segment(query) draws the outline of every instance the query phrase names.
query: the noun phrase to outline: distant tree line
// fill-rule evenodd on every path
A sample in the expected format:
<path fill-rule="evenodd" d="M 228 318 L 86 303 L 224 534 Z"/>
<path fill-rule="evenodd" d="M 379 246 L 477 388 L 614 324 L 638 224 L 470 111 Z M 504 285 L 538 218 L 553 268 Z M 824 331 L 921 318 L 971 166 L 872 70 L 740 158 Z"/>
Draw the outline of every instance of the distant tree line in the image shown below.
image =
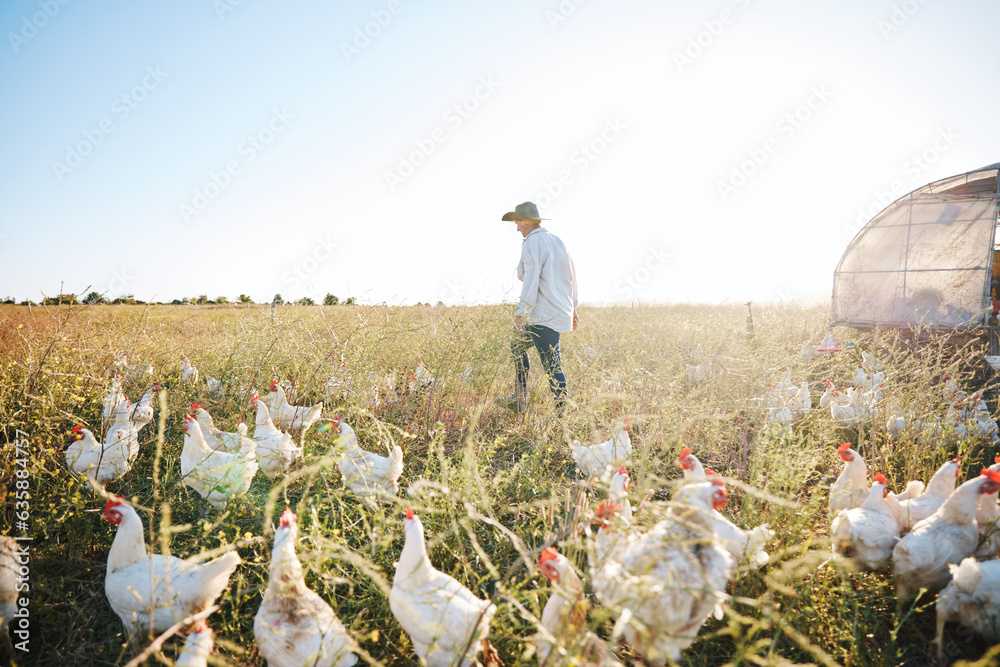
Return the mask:
<path fill-rule="evenodd" d="M 63 304 L 72 305 L 80 303 L 87 304 L 110 304 L 144 305 L 148 303 L 135 298 L 133 294 L 125 294 L 109 300 L 97 291 L 91 291 L 80 300 L 76 294 L 62 294 L 42 298 L 42 305 L 56 305 Z M 247 294 L 240 294 L 236 301 L 231 302 L 226 296 L 219 296 L 214 299 L 210 299 L 204 294 L 196 297 L 175 299 L 170 302 L 148 302 L 155 305 L 198 305 L 219 304 L 223 305 L 232 303 L 247 304 L 254 304 L 253 300 Z M 323 300 L 323 305 L 329 306 L 344 305 L 355 305 L 355 299 L 350 297 L 342 301 L 335 295 L 327 293 Z M 38 305 L 35 301 L 27 300 L 17 302 L 13 297 L 7 296 L 1 302 L 8 305 Z M 315 301 L 309 297 L 303 297 L 288 303 L 296 305 L 311 306 L 316 305 Z M 275 294 L 270 304 L 278 305 L 285 305 L 285 301 L 280 294 Z"/>

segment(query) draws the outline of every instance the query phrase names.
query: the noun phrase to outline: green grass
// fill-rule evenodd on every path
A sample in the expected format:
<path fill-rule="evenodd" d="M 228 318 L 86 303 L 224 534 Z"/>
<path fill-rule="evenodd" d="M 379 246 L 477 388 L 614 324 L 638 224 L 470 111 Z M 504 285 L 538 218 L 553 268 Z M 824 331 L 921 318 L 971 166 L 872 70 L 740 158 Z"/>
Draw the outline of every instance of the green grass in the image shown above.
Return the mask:
<path fill-rule="evenodd" d="M 104 597 L 104 565 L 116 529 L 100 517 L 104 502 L 66 471 L 63 453 L 76 423 L 101 433 L 101 409 L 115 354 L 126 349 L 132 362 L 151 357 L 168 407 L 141 433 L 139 463 L 108 489 L 141 505 L 148 544 L 184 558 L 236 542 L 243 561 L 209 621 L 217 636 L 216 664 L 261 666 L 251 627 L 269 571 L 271 526 L 287 503 L 300 517 L 299 551 L 308 584 L 330 603 L 365 652 L 381 664 L 417 664 L 410 642 L 389 611 L 387 593 L 402 544 L 402 514 L 411 504 L 424 521 L 432 563 L 499 607 L 490 634 L 506 665 L 535 662 L 525 656 L 551 587 L 531 566 L 540 547 L 553 543 L 586 573 L 581 524 L 606 494 L 579 479 L 567 443 L 574 438 L 593 443 L 609 438 L 613 421 L 626 414 L 633 418 L 632 503 L 653 492 L 641 522 L 652 521 L 681 475 L 674 461 L 684 445 L 731 481 L 728 515 L 744 527 L 767 521 L 778 531 L 767 568 L 738 570 L 723 621 L 709 620 L 682 659 L 686 665 L 924 665 L 934 631 L 933 595 L 902 620 L 896 617 L 891 575 L 849 572 L 830 561 L 826 491 L 840 469 L 835 446 L 847 439 L 899 490 L 910 477 L 925 478 L 956 451 L 967 456 L 962 478 L 970 478 L 993 453 L 980 442 L 931 446 L 910 435 L 895 443 L 886 439 L 883 415 L 859 431 L 841 428 L 818 409 L 797 422 L 790 436 L 775 434 L 752 402 L 778 380 L 780 365 L 791 365 L 793 382 L 810 381 L 816 402 L 825 379 L 847 388 L 863 348 L 878 355 L 904 407 L 944 415 L 940 377 L 951 371 L 970 392 L 984 383 L 980 346 L 930 337 L 920 345 L 888 333 L 838 332 L 855 345 L 839 354 L 801 362 L 799 352 L 806 340 L 816 344 L 825 332 L 826 313 L 820 308 L 756 307 L 754 339 L 745 339 L 745 307 L 676 305 L 582 309 L 580 331 L 563 337 L 562 352 L 574 406 L 565 419 L 557 419 L 534 352 L 532 402 L 525 417 L 515 417 L 493 403 L 513 388 L 507 308 L 281 307 L 272 318 L 269 308 L 232 306 L 47 308 L 0 307 L 0 419 L 8 443 L 23 429 L 31 441 L 31 653 L 15 655 L 19 665 L 124 665 L 130 658 L 119 622 Z M 202 517 L 206 502 L 178 481 L 184 409 L 198 400 L 225 430 L 254 415 L 234 390 L 248 380 L 262 392 L 273 375 L 295 379 L 302 402 L 325 401 L 324 416 L 342 415 L 355 429 L 364 448 L 385 453 L 396 443 L 404 449 L 405 468 L 397 501 L 372 510 L 345 491 L 332 459 L 336 434 L 315 428 L 306 433 L 304 466 L 274 486 L 260 473 L 246 496 Z M 989 643 L 956 626 L 949 626 L 949 659 L 976 660 L 986 655 Z M 369 370 L 395 376 L 399 399 L 374 406 L 360 389 Z M 698 344 L 716 373 L 702 382 L 691 382 L 684 370 Z M 420 359 L 440 381 L 424 392 L 410 393 L 406 381 Z M 186 354 L 198 368 L 203 382 L 194 388 L 179 381 L 179 355 Z M 330 402 L 324 387 L 333 374 L 354 383 L 348 398 Z M 614 620 L 596 606 L 590 620 L 598 633 L 608 637 Z M 13 491 L 13 447 L 3 449 L 4 490 Z M 211 395 L 203 383 L 208 374 L 230 384 L 225 395 Z M 181 644 L 174 638 L 150 664 L 169 664 Z M 146 382 L 126 382 L 127 394 L 136 401 Z M 475 366 L 471 385 L 458 377 L 468 360 Z M 157 464 L 157 425 L 162 423 L 162 457 Z M 5 502 L 6 526 L 13 526 L 13 502 Z M 992 651 L 982 664 L 997 664 Z"/>

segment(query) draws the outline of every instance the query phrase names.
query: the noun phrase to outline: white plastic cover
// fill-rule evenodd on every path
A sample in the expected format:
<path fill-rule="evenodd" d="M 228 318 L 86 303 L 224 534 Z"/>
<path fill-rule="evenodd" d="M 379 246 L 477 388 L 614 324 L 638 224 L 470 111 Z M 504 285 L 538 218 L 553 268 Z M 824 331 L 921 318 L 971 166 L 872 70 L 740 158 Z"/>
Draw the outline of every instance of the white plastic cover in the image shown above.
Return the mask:
<path fill-rule="evenodd" d="M 970 195 L 949 182 L 950 188 L 933 188 L 962 194 L 932 194 L 929 186 L 895 202 L 865 226 L 846 250 L 835 273 L 833 297 L 833 318 L 835 323 L 849 326 L 932 327 L 960 328 L 987 324 L 989 285 L 997 215 L 997 195 Z"/>

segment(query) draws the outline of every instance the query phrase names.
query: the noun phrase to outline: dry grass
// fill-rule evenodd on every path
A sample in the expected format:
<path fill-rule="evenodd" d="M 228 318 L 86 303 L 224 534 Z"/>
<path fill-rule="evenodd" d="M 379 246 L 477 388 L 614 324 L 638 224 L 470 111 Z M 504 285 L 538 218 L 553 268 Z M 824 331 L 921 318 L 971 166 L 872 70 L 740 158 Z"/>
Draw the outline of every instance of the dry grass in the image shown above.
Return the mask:
<path fill-rule="evenodd" d="M 798 351 L 824 334 L 825 311 L 793 307 L 757 308 L 754 339 L 744 337 L 745 307 L 675 305 L 582 309 L 580 331 L 563 337 L 563 358 L 574 404 L 566 419 L 557 419 L 534 355 L 534 396 L 527 416 L 516 418 L 493 403 L 512 389 L 512 367 L 507 350 L 510 313 L 504 308 L 281 307 L 274 318 L 268 308 L 231 306 L 49 308 L 0 307 L 0 417 L 8 443 L 19 429 L 30 434 L 31 458 L 31 654 L 17 656 L 21 665 L 123 665 L 129 660 L 120 623 L 103 596 L 104 566 L 115 528 L 101 518 L 102 501 L 67 472 L 63 456 L 74 424 L 101 432 L 101 401 L 108 389 L 114 355 L 127 350 L 131 362 L 152 357 L 156 380 L 167 387 L 161 465 L 154 465 L 158 417 L 143 431 L 138 465 L 108 489 L 152 510 L 141 514 L 154 549 L 186 557 L 240 540 L 243 561 L 210 621 L 218 640 L 217 664 L 262 665 L 253 643 L 253 618 L 266 582 L 272 520 L 287 503 L 298 513 L 302 538 L 299 549 L 310 586 L 329 602 L 370 657 L 384 664 L 416 664 L 410 642 L 389 611 L 386 593 L 402 543 L 401 518 L 410 503 L 424 519 L 432 562 L 499 606 L 490 634 L 506 664 L 532 663 L 528 642 L 549 593 L 549 583 L 530 566 L 540 548 L 551 543 L 582 567 L 585 547 L 574 529 L 605 495 L 579 479 L 566 442 L 605 440 L 616 417 L 631 415 L 635 448 L 631 470 L 633 503 L 652 490 L 655 505 L 669 498 L 678 450 L 687 445 L 708 465 L 732 479 L 729 515 L 745 527 L 767 521 L 778 530 L 768 567 L 738 571 L 725 620 L 709 622 L 682 660 L 689 665 L 760 664 L 927 665 L 934 620 L 932 603 L 897 619 L 890 575 L 845 572 L 828 561 L 827 489 L 840 468 L 834 447 L 848 439 L 898 488 L 914 475 L 924 478 L 957 450 L 976 462 L 993 456 L 981 442 L 933 448 L 908 436 L 893 444 L 885 440 L 884 417 L 861 431 L 840 428 L 819 409 L 798 422 L 789 436 L 773 433 L 751 402 L 776 382 L 780 365 L 792 365 L 794 381 L 810 380 L 816 400 L 825 378 L 849 387 L 862 347 L 879 355 L 904 405 L 944 414 L 940 378 L 951 371 L 970 389 L 984 384 L 977 343 L 959 347 L 933 337 L 922 344 L 854 332 L 854 347 L 838 355 L 801 362 Z M 306 434 L 306 465 L 275 488 L 259 473 L 247 497 L 202 518 L 203 500 L 178 483 L 184 407 L 203 402 L 223 429 L 253 416 L 234 390 L 248 380 L 263 389 L 274 373 L 295 380 L 303 402 L 326 400 L 325 416 L 342 415 L 356 428 L 363 448 L 385 452 L 396 442 L 405 450 L 404 488 L 424 478 L 409 496 L 373 512 L 343 490 L 338 469 L 329 462 L 336 435 L 315 428 Z M 202 373 L 225 381 L 231 390 L 219 396 L 179 382 L 179 354 L 186 354 Z M 373 407 L 362 382 L 368 370 L 394 375 L 399 396 Z M 977 659 L 988 645 L 958 628 L 950 629 L 950 659 Z M 441 380 L 424 392 L 409 392 L 407 379 L 419 359 Z M 713 369 L 710 378 L 693 383 L 684 370 L 698 344 Z M 353 383 L 354 390 L 331 406 L 324 387 L 333 374 Z M 13 489 L 13 449 L 3 449 L 6 490 Z M 596 607 L 590 617 L 599 634 L 611 629 L 606 612 Z M 173 639 L 150 664 L 169 664 L 180 643 Z M 133 401 L 145 390 L 145 380 L 125 384 Z M 467 360 L 475 367 L 471 385 L 459 378 Z M 13 526 L 13 503 L 6 503 L 6 526 Z"/>

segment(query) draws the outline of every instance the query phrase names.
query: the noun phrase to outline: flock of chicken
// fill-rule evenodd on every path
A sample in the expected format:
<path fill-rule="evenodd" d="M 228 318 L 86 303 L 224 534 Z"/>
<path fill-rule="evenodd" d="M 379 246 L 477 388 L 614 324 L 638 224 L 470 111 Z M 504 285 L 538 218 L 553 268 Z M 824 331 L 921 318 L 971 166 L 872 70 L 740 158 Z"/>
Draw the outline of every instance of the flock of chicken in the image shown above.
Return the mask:
<path fill-rule="evenodd" d="M 997 493 L 1000 488 L 1000 456 L 978 476 L 957 485 L 962 457 L 956 457 L 943 464 L 926 484 L 912 479 L 900 494 L 889 492 L 886 477 L 877 473 L 869 488 L 866 463 L 848 443 L 842 443 L 837 452 L 846 465 L 830 489 L 829 506 L 834 517 L 831 527 L 833 552 L 839 556 L 851 559 L 862 570 L 893 570 L 899 605 L 921 590 L 940 591 L 937 602 L 937 630 L 934 642 L 940 655 L 943 651 L 942 641 L 945 622 L 958 621 L 992 640 L 1000 640 L 1000 531 Z"/>
<path fill-rule="evenodd" d="M 944 377 L 944 396 L 948 401 L 948 407 L 944 415 L 907 415 L 902 408 L 899 398 L 894 392 L 885 406 L 883 402 L 887 383 L 880 362 L 866 352 L 862 352 L 863 361 L 855 368 L 854 385 L 843 392 L 827 379 L 824 392 L 819 399 L 819 408 L 829 411 L 832 418 L 842 426 L 854 427 L 870 421 L 883 411 L 887 418 L 885 426 L 890 437 L 897 438 L 907 429 L 911 430 L 919 441 L 932 445 L 953 444 L 968 437 L 980 437 L 995 443 L 1000 441 L 1000 429 L 979 392 L 968 397 L 949 374 Z M 780 380 L 762 397 L 755 400 L 766 409 L 772 424 L 779 429 L 787 429 L 797 419 L 812 410 L 812 397 L 808 381 L 796 386 L 791 380 L 791 370 L 784 365 Z"/>
<path fill-rule="evenodd" d="M 203 619 L 241 561 L 235 550 L 198 565 L 175 557 L 147 554 L 141 519 L 125 499 L 113 496 L 105 506 L 104 517 L 118 527 L 108 558 L 105 589 L 111 607 L 123 622 L 129 642 L 137 649 L 143 638 L 166 631 L 175 624 L 193 620 L 178 665 L 204 665 L 213 645 L 213 633 Z M 269 395 L 250 399 L 257 412 L 254 432 L 250 435 L 242 422 L 232 433 L 219 430 L 202 403 L 193 404 L 184 421 L 184 444 L 180 458 L 182 481 L 215 508 L 223 509 L 228 501 L 247 492 L 259 468 L 272 480 L 294 466 L 303 452 L 288 430 L 303 432 L 321 418 L 322 406 L 289 405 L 284 386 L 271 381 Z M 422 523 L 410 509 L 403 522 L 405 541 L 389 596 L 390 608 L 413 642 L 416 653 L 432 666 L 472 662 L 481 651 L 489 662 L 500 663 L 488 639 L 489 623 L 497 607 L 477 597 L 453 578 L 433 568 L 427 555 Z M 295 550 L 297 531 L 296 515 L 287 507 L 275 532 L 269 580 L 253 628 L 259 651 L 272 666 L 351 665 L 357 661 L 356 642 L 350 638 L 330 606 L 306 586 Z M 102 444 L 83 426 L 73 428 L 74 441 L 66 450 L 67 466 L 82 477 L 107 485 L 128 473 L 138 456 L 139 431 L 153 419 L 153 401 L 161 388 L 154 383 L 134 405 L 124 394 L 122 374 L 116 374 L 102 410 L 108 427 Z M 403 469 L 403 450 L 396 444 L 386 457 L 362 449 L 351 426 L 336 418 L 328 422 L 340 433 L 336 445 L 337 461 L 345 486 L 367 504 L 396 494 Z M 629 458 L 631 447 L 626 419 L 608 442 L 589 447 L 573 442 L 573 454 L 585 474 L 598 474 Z M 181 382 L 198 383 L 198 371 L 187 358 L 181 357 Z M 426 387 L 434 381 L 419 363 L 410 383 Z"/>
<path fill-rule="evenodd" d="M 685 478 L 656 524 L 643 526 L 636 520 L 628 496 L 631 421 L 626 418 L 614 425 L 611 439 L 592 446 L 573 441 L 569 450 L 582 476 L 606 482 L 609 496 L 597 509 L 594 527 L 585 527 L 589 582 L 597 601 L 619 614 L 612 636 L 624 639 L 652 665 L 678 660 L 709 616 L 721 617 L 725 591 L 737 564 L 760 568 L 769 562 L 766 546 L 776 533 L 765 524 L 746 530 L 718 512 L 729 500 L 724 481 L 685 448 L 676 461 Z M 957 620 L 994 639 L 1000 626 L 1000 561 L 994 560 L 1000 548 L 1000 507 L 995 494 L 1000 487 L 1000 462 L 956 488 L 960 459 L 948 460 L 927 484 L 912 480 L 900 494 L 890 494 L 882 474 L 869 486 L 865 461 L 846 442 L 837 451 L 846 468 L 830 489 L 833 552 L 865 569 L 893 569 L 900 601 L 922 588 L 938 590 L 938 647 L 945 621 Z M 133 646 L 184 621 L 190 628 L 178 665 L 206 665 L 214 637 L 204 619 L 242 561 L 234 549 L 202 564 L 147 552 L 141 518 L 126 500 L 113 496 L 105 506 L 104 517 L 118 528 L 107 561 L 105 591 Z M 272 480 L 290 470 L 302 457 L 302 448 L 288 431 L 303 432 L 321 419 L 322 407 L 290 405 L 283 385 L 272 381 L 267 397 L 252 396 L 257 415 L 253 435 L 241 423 L 233 433 L 219 430 L 202 404 L 195 403 L 185 418 L 181 467 L 182 481 L 217 509 L 247 492 L 259 468 Z M 411 639 L 417 654 L 429 665 L 473 664 L 481 651 L 487 664 L 500 662 L 489 641 L 489 625 L 497 608 L 430 564 L 421 521 L 409 508 L 403 520 L 404 543 L 389 595 L 390 610 Z M 268 584 L 253 623 L 258 649 L 271 666 L 355 665 L 358 647 L 327 602 L 306 586 L 296 552 L 297 518 L 286 507 L 275 530 Z M 555 587 L 540 620 L 534 648 L 541 663 L 552 664 L 555 650 L 596 665 L 621 664 L 606 643 L 588 629 L 585 589 L 575 566 L 553 547 L 544 548 L 536 565 Z M 110 425 L 101 444 L 89 430 L 77 425 L 65 458 L 70 469 L 103 485 L 123 477 L 137 460 L 139 431 L 152 420 L 158 385 L 152 385 L 134 406 L 123 393 L 119 374 L 104 401 L 104 417 Z M 397 445 L 385 457 L 362 449 L 351 426 L 336 418 L 327 422 L 339 431 L 336 460 L 346 487 L 368 504 L 397 493 L 404 451 Z M 795 387 L 785 367 L 780 382 L 760 400 L 774 423 L 786 426 L 813 407 L 807 382 Z M 843 404 L 831 382 L 824 397 L 834 419 L 841 419 L 833 405 L 857 411 L 850 423 L 871 414 L 885 383 L 876 373 L 869 371 Z M 197 384 L 198 370 L 182 357 L 181 381 Z M 966 403 L 953 382 L 947 386 L 957 410 Z"/>

